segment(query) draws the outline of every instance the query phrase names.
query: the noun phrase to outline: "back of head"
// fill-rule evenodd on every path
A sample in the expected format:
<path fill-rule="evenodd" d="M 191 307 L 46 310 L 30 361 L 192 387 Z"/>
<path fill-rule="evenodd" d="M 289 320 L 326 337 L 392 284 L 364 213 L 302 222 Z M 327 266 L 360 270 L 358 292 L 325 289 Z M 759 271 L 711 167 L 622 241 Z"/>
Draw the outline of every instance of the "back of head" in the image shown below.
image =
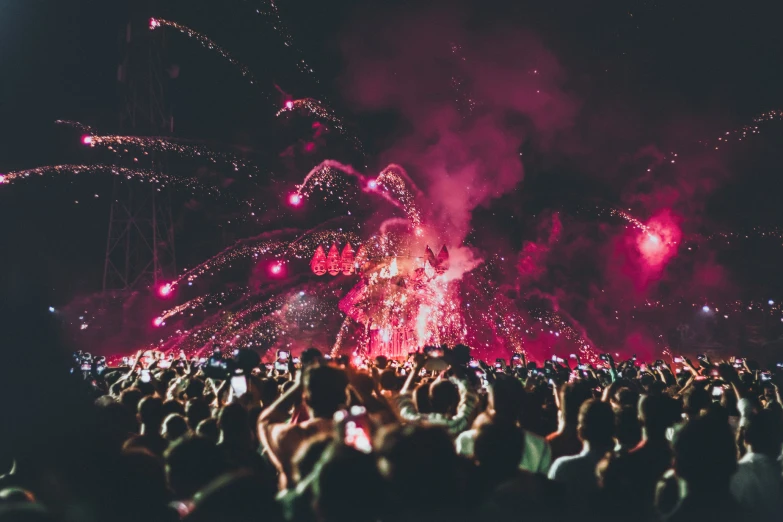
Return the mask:
<path fill-rule="evenodd" d="M 517 470 L 522 458 L 524 450 L 524 435 L 521 429 L 510 423 L 500 423 L 490 422 L 480 426 L 475 440 L 474 451 L 474 456 L 480 467 L 500 479 L 512 476 Z"/>
<path fill-rule="evenodd" d="M 521 410 L 521 406 L 524 400 L 524 389 L 521 383 L 518 379 L 509 377 L 499 376 L 491 385 L 489 396 L 489 404 L 494 413 L 495 421 L 501 422 L 506 421 L 514 423 L 518 421 Z"/>
<path fill-rule="evenodd" d="M 187 401 L 185 408 L 185 412 L 188 424 L 191 430 L 195 430 L 200 422 L 205 419 L 210 417 L 211 413 L 209 407 L 205 401 L 200 398 L 194 398 Z"/>
<path fill-rule="evenodd" d="M 161 399 L 156 397 L 148 396 L 141 400 L 138 407 L 138 413 L 140 422 L 145 426 L 156 429 L 159 428 L 163 421 L 163 408 Z"/>
<path fill-rule="evenodd" d="M 167 416 L 163 423 L 161 430 L 161 434 L 167 441 L 174 441 L 185 435 L 189 430 L 185 417 L 176 413 L 172 413 Z"/>
<path fill-rule="evenodd" d="M 707 490 L 724 491 L 730 479 L 736 468 L 736 447 L 730 427 L 727 423 L 721 422 L 710 416 L 706 416 L 690 419 L 680 432 L 674 444 L 675 463 L 674 467 L 677 475 L 687 482 L 689 490 L 705 491 Z"/>
<path fill-rule="evenodd" d="M 755 453 L 759 453 L 767 455 L 774 458 L 779 458 L 781 451 L 781 446 L 783 443 L 783 421 L 779 410 L 773 409 L 764 409 L 753 414 L 749 417 L 745 432 L 745 441 Z"/>
<path fill-rule="evenodd" d="M 139 403 L 142 397 L 142 392 L 138 388 L 133 387 L 125 389 L 121 392 L 120 397 L 120 403 L 124 405 L 131 413 L 135 415 L 138 411 Z"/>
<path fill-rule="evenodd" d="M 168 499 L 168 493 L 163 464 L 160 458 L 143 449 L 133 449 L 124 451 L 115 469 L 116 473 L 116 479 L 121 482 L 119 490 L 125 498 L 139 499 L 122 509 L 132 509 L 137 513 L 151 508 L 157 511 L 163 510 Z M 117 501 L 122 501 L 118 497 Z"/>
<path fill-rule="evenodd" d="M 211 417 L 200 421 L 195 431 L 196 434 L 205 438 L 210 441 L 214 444 L 217 444 L 219 437 L 219 430 L 217 424 L 217 419 L 211 418 Z"/>
<path fill-rule="evenodd" d="M 412 510 L 438 510 L 454 505 L 453 500 L 458 490 L 458 461 L 452 441 L 447 432 L 439 427 L 429 427 L 413 425 L 391 427 L 382 432 L 378 446 L 382 472 L 389 482 L 396 502 L 402 502 Z"/>
<path fill-rule="evenodd" d="M 185 412 L 184 407 L 181 402 L 173 399 L 163 401 L 164 416 L 174 413 L 179 414 L 184 416 Z"/>
<path fill-rule="evenodd" d="M 314 366 L 307 369 L 303 376 L 304 396 L 306 403 L 312 410 L 315 417 L 324 418 L 331 418 L 347 400 L 347 389 L 348 381 L 345 372 L 337 368 L 326 366 Z"/>
<path fill-rule="evenodd" d="M 563 418 L 566 424 L 575 426 L 578 420 L 580 409 L 583 403 L 592 397 L 592 392 L 588 384 L 580 380 L 579 382 L 566 384 L 561 388 L 560 397 L 560 406 Z"/>
<path fill-rule="evenodd" d="M 358 451 L 342 444 L 336 443 L 327 449 L 320 461 L 313 487 L 315 509 L 319 519 L 324 522 L 371 522 L 376 520 L 382 507 L 384 486 L 373 456 Z"/>
<path fill-rule="evenodd" d="M 221 454 L 215 445 L 204 437 L 196 436 L 187 436 L 171 444 L 165 453 L 166 472 L 170 488 L 180 498 L 186 498 L 191 496 L 197 491 L 219 475 L 223 470 L 223 462 Z"/>
<path fill-rule="evenodd" d="M 432 408 L 430 402 L 430 395 L 429 391 L 430 387 L 430 381 L 425 379 L 418 385 L 414 391 L 414 399 L 418 413 L 432 413 Z"/>
<path fill-rule="evenodd" d="M 684 399 L 684 411 L 690 416 L 698 416 L 702 410 L 708 409 L 712 403 L 712 399 L 709 393 L 705 389 L 698 387 L 691 387 L 685 392 Z"/>
<path fill-rule="evenodd" d="M 679 403 L 667 395 L 646 395 L 641 397 L 639 404 L 639 418 L 647 433 L 647 437 L 663 437 L 667 429 L 680 419 L 679 410 Z"/>
<path fill-rule="evenodd" d="M 277 383 L 275 380 L 268 378 L 264 378 L 259 381 L 259 388 L 261 395 L 260 399 L 263 406 L 267 407 L 273 403 L 277 398 L 279 394 L 279 388 Z"/>
<path fill-rule="evenodd" d="M 402 382 L 397 376 L 393 369 L 386 369 L 381 373 L 380 378 L 380 385 L 383 390 L 392 391 L 399 391 L 402 386 Z"/>
<path fill-rule="evenodd" d="M 578 422 L 578 430 L 580 438 L 584 441 L 588 441 L 593 449 L 610 448 L 613 446 L 614 422 L 614 413 L 610 405 L 597 399 L 589 399 L 583 403 L 579 411 Z"/>
<path fill-rule="evenodd" d="M 638 414 L 635 407 L 630 407 L 626 406 L 615 410 L 615 437 L 617 441 L 622 447 L 627 449 L 635 446 L 640 442 L 642 434 L 641 426 L 638 419 Z"/>
<path fill-rule="evenodd" d="M 233 403 L 223 407 L 218 414 L 218 428 L 222 433 L 224 437 L 228 437 L 235 438 L 250 435 L 250 429 L 248 425 L 247 412 L 244 407 L 237 403 Z"/>
<path fill-rule="evenodd" d="M 314 347 L 310 347 L 302 352 L 300 358 L 302 366 L 306 367 L 312 363 L 317 362 L 323 359 L 323 355 L 321 351 Z"/>
<path fill-rule="evenodd" d="M 368 396 L 373 393 L 374 387 L 374 382 L 371 376 L 365 373 L 358 373 L 353 376 L 351 382 L 352 386 L 363 396 Z"/>
<path fill-rule="evenodd" d="M 440 380 L 433 382 L 430 386 L 429 394 L 431 410 L 434 413 L 448 414 L 455 412 L 460 400 L 459 392 L 456 386 L 451 382 L 447 380 Z"/>

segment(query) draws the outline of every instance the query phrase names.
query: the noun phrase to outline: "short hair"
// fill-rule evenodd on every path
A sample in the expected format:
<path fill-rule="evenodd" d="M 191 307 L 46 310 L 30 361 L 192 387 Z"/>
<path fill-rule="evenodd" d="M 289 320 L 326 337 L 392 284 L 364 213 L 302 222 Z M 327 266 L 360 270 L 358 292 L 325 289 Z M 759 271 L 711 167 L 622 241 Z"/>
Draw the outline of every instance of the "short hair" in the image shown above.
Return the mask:
<path fill-rule="evenodd" d="M 611 445 L 614 432 L 614 413 L 610 405 L 597 399 L 589 399 L 583 403 L 579 410 L 578 423 L 579 436 L 583 440 L 597 446 Z"/>
<path fill-rule="evenodd" d="M 237 403 L 233 403 L 223 407 L 218 414 L 217 420 L 218 424 L 218 429 L 222 432 L 229 435 L 241 435 L 243 432 L 247 434 L 250 430 L 248 422 L 247 412 L 243 406 Z"/>
<path fill-rule="evenodd" d="M 690 487 L 702 488 L 715 486 L 726 487 L 737 466 L 736 447 L 735 441 L 728 423 L 718 421 L 712 416 L 708 415 L 703 417 L 696 417 L 688 421 L 678 435 L 674 443 L 674 468 L 678 476 L 688 482 Z"/>
<path fill-rule="evenodd" d="M 303 383 L 307 404 L 313 411 L 316 417 L 331 417 L 347 400 L 347 392 L 348 380 L 344 370 L 327 366 L 315 366 L 306 368 L 303 377 Z"/>
<path fill-rule="evenodd" d="M 224 471 L 223 459 L 218 449 L 212 442 L 205 438 L 197 435 L 190 435 L 182 438 L 175 442 L 165 451 L 164 456 L 169 485 L 176 495 L 180 497 L 190 497 Z"/>
<path fill-rule="evenodd" d="M 135 415 L 138 411 L 138 406 L 140 401 L 143 396 L 141 390 L 135 387 L 131 387 L 122 391 L 120 395 L 120 403 L 124 405 L 131 412 Z"/>
<path fill-rule="evenodd" d="M 193 398 L 188 400 L 185 406 L 185 411 L 189 427 L 194 431 L 197 427 L 199 422 L 211 416 L 211 413 L 209 407 L 206 402 L 199 398 Z"/>
<path fill-rule="evenodd" d="M 139 404 L 138 409 L 139 418 L 141 423 L 153 427 L 158 427 L 162 424 L 164 416 L 163 411 L 163 404 L 160 398 L 149 396 L 142 399 Z"/>
<path fill-rule="evenodd" d="M 163 407 L 164 415 L 166 415 L 174 413 L 179 414 L 184 416 L 185 412 L 184 407 L 180 401 L 174 399 L 170 399 L 163 402 Z"/>
<path fill-rule="evenodd" d="M 482 425 L 478 428 L 474 446 L 474 457 L 481 467 L 506 477 L 516 471 L 522 459 L 524 451 L 524 434 L 520 428 L 511 424 L 490 422 Z"/>
<path fill-rule="evenodd" d="M 164 420 L 162 429 L 162 433 L 167 440 L 172 441 L 176 440 L 185 435 L 189 431 L 186 419 L 181 415 L 177 413 L 171 413 Z"/>
<path fill-rule="evenodd" d="M 401 381 L 396 374 L 395 370 L 391 369 L 385 369 L 380 375 L 380 385 L 383 390 L 394 391 L 398 391 L 401 389 L 402 385 Z"/>
<path fill-rule="evenodd" d="M 523 386 L 519 380 L 515 378 L 498 375 L 496 379 L 491 385 L 489 395 L 491 404 L 496 420 L 508 421 L 514 423 L 519 420 L 522 406 L 525 396 L 525 392 Z"/>
<path fill-rule="evenodd" d="M 752 448 L 754 452 L 768 455 L 772 457 L 777 458 L 780 454 L 783 441 L 783 424 L 780 412 L 772 409 L 764 409 L 753 414 L 748 418 L 748 422 L 745 429 L 745 440 Z"/>
<path fill-rule="evenodd" d="M 199 422 L 197 427 L 195 431 L 196 434 L 205 438 L 209 440 L 214 443 L 217 443 L 219 436 L 219 430 L 217 424 L 217 420 L 210 417 Z"/>
<path fill-rule="evenodd" d="M 376 519 L 382 507 L 384 496 L 384 484 L 377 467 L 374 456 L 362 453 L 351 447 L 340 444 L 333 444 L 323 453 L 313 486 L 314 505 L 319 519 L 326 522 L 358 522 Z"/>
<path fill-rule="evenodd" d="M 665 395 L 643 395 L 639 401 L 639 417 L 648 434 L 659 435 L 663 435 L 668 428 L 678 421 L 679 415 L 679 405 L 675 399 Z"/>
<path fill-rule="evenodd" d="M 592 391 L 589 385 L 583 381 L 565 384 L 560 391 L 560 408 L 562 412 L 564 421 L 568 424 L 573 424 L 578 421 L 580 409 L 583 403 L 592 397 Z"/>
<path fill-rule="evenodd" d="M 430 403 L 432 412 L 437 413 L 445 414 L 455 410 L 459 403 L 460 397 L 459 392 L 455 384 L 447 380 L 437 380 L 430 385 L 429 392 Z"/>

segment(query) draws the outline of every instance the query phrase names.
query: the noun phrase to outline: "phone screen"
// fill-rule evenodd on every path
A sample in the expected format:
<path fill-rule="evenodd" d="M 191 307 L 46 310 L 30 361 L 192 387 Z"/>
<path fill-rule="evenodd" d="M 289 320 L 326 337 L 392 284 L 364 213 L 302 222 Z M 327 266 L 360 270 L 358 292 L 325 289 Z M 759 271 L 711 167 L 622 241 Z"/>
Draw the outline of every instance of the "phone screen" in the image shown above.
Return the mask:
<path fill-rule="evenodd" d="M 287 361 L 290 355 L 290 352 L 281 350 L 277 351 L 278 360 L 282 362 Z"/>
<path fill-rule="evenodd" d="M 230 382 L 233 392 L 236 397 L 241 397 L 247 393 L 247 378 L 243 375 L 239 375 L 237 376 L 232 376 Z"/>
<path fill-rule="evenodd" d="M 93 368 L 92 367 L 91 363 L 87 362 L 83 362 L 80 367 L 82 371 L 89 371 Z"/>
<path fill-rule="evenodd" d="M 275 370 L 283 372 L 286 372 L 288 369 L 288 365 L 285 363 L 279 361 L 275 361 L 274 366 Z"/>
<path fill-rule="evenodd" d="M 150 382 L 150 375 L 149 370 L 146 369 L 142 369 L 140 374 L 140 378 L 141 382 L 147 383 Z"/>
<path fill-rule="evenodd" d="M 716 398 L 720 397 L 723 393 L 723 388 L 720 386 L 714 386 L 712 392 L 712 398 Z"/>
<path fill-rule="evenodd" d="M 478 361 L 474 359 L 471 359 L 469 362 L 469 367 L 473 368 L 477 368 L 479 365 Z"/>

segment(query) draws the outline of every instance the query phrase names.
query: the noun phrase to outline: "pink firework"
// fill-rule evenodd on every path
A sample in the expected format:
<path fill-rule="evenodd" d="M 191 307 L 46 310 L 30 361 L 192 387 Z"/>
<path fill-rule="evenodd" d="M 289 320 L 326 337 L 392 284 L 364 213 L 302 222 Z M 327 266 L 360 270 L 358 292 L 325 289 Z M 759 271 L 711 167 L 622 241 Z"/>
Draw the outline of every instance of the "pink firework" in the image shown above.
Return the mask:
<path fill-rule="evenodd" d="M 158 289 L 158 294 L 162 297 L 166 297 L 170 296 L 173 291 L 173 287 L 171 283 L 167 283 L 163 285 Z"/>
<path fill-rule="evenodd" d="M 676 254 L 681 235 L 681 231 L 675 217 L 667 210 L 654 216 L 646 225 L 646 230 L 637 237 L 636 243 L 645 265 L 651 270 L 658 271 Z"/>

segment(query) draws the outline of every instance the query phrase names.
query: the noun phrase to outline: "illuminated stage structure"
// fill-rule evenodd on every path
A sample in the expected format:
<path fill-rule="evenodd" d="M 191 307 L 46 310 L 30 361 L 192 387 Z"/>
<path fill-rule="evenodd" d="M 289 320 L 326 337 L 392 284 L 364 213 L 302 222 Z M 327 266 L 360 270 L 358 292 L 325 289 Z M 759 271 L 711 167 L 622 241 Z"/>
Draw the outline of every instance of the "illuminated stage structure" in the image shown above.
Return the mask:
<path fill-rule="evenodd" d="M 363 245 L 354 253 L 352 245 L 346 244 L 341 253 L 337 245 L 333 243 L 328 253 L 319 245 L 311 261 L 311 270 L 317 275 L 359 275 L 359 281 L 340 301 L 339 307 L 349 320 L 363 328 L 363 342 L 359 349 L 372 357 L 379 355 L 396 358 L 405 357 L 409 352 L 425 345 L 457 342 L 466 335 L 459 311 L 459 301 L 456 282 L 449 280 L 447 273 L 449 266 L 449 252 L 444 244 L 437 257 L 427 245 L 423 256 L 402 256 L 369 258 Z"/>

